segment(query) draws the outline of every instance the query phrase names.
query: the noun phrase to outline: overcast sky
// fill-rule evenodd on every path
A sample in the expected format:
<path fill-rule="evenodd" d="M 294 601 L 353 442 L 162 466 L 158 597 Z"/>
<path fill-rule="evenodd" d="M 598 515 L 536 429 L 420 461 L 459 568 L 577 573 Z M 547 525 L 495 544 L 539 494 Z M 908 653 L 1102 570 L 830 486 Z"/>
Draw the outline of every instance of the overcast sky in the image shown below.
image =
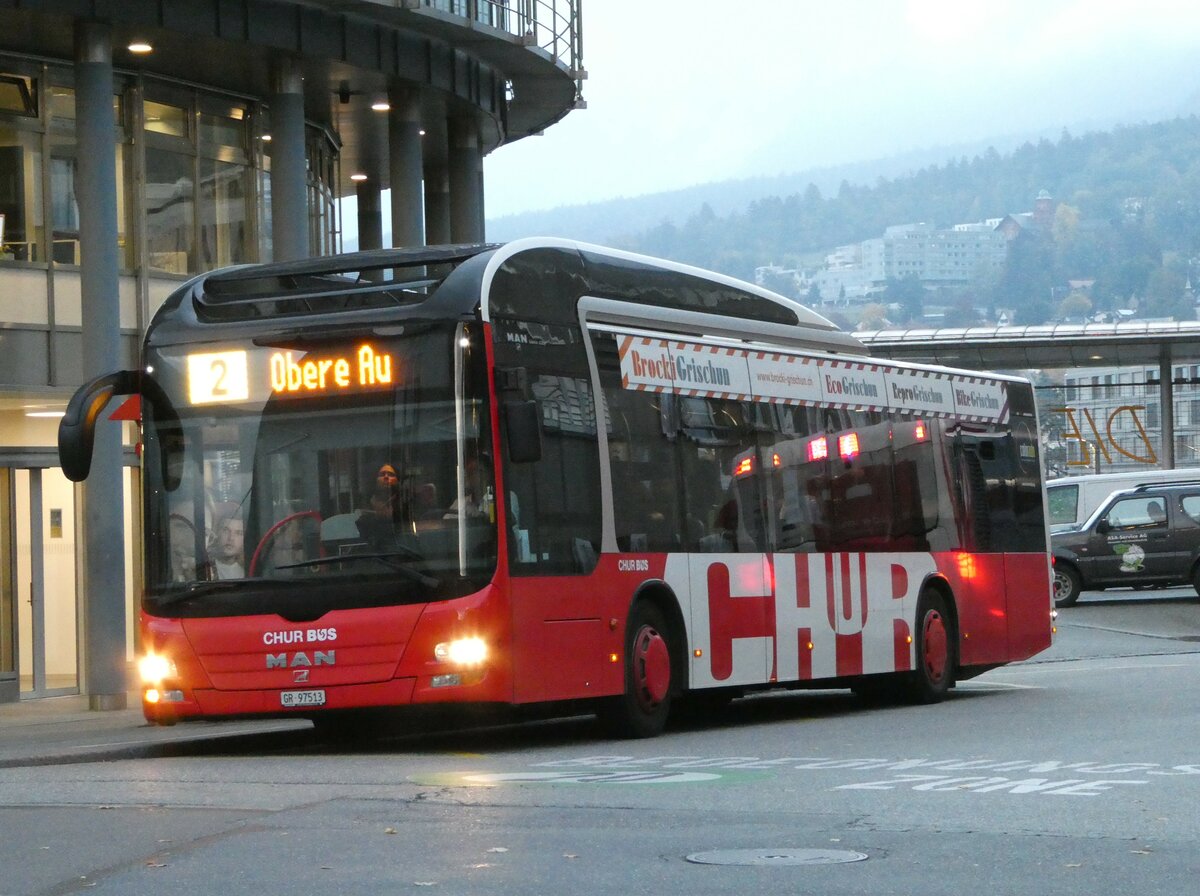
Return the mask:
<path fill-rule="evenodd" d="M 584 0 L 583 28 L 587 110 L 574 111 L 544 133 L 499 149 L 485 159 L 487 217 L 654 192 L 725 179 L 801 171 L 814 167 L 881 158 L 903 151 L 1062 127 L 1076 123 L 1161 120 L 1200 92 L 1200 2 L 1192 0 L 837 0 Z"/>

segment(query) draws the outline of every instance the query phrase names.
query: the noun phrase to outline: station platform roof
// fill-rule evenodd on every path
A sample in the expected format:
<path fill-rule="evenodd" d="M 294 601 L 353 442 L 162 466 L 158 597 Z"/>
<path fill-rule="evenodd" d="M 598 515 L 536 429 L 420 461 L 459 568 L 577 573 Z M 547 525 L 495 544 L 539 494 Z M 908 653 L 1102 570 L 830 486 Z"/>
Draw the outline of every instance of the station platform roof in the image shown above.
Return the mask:
<path fill-rule="evenodd" d="M 961 328 L 916 328 L 863 331 L 853 334 L 874 353 L 882 357 L 982 370 L 1060 369 L 1105 366 L 1126 366 L 1200 363 L 1200 321 L 1128 321 L 1111 323 L 1066 323 L 1022 326 L 981 326 Z"/>

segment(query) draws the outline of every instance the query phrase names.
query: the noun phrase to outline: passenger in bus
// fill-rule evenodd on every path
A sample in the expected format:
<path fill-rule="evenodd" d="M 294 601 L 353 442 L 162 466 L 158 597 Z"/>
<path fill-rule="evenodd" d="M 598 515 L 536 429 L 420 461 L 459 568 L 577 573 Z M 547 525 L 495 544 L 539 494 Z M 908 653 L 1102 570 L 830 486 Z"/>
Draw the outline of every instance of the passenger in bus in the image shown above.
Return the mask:
<path fill-rule="evenodd" d="M 385 463 L 380 466 L 376 476 L 376 486 L 380 488 L 398 489 L 399 483 L 399 477 L 393 464 Z"/>
<path fill-rule="evenodd" d="M 191 582 L 197 580 L 197 570 L 201 565 L 196 556 L 196 534 L 194 525 L 182 514 L 172 513 L 169 519 L 169 552 L 171 580 L 175 582 Z"/>
<path fill-rule="evenodd" d="M 380 467 L 377 473 L 374 487 L 371 494 L 369 510 L 378 514 L 387 514 L 394 521 L 399 521 L 402 515 L 403 507 L 401 484 L 394 465 L 385 462 Z"/>
<path fill-rule="evenodd" d="M 485 484 L 485 472 L 477 456 L 470 454 L 464 459 L 463 476 L 463 500 L 460 507 L 460 499 L 456 497 L 443 517 L 447 519 L 455 519 L 462 515 L 469 519 L 482 519 L 494 513 L 491 503 L 492 490 L 490 486 Z"/>
<path fill-rule="evenodd" d="M 269 568 L 276 569 L 292 566 L 301 562 L 305 559 L 306 554 L 302 521 L 298 518 L 293 518 L 281 527 L 272 540 L 270 548 L 270 559 Z"/>
<path fill-rule="evenodd" d="M 217 579 L 244 578 L 244 524 L 236 504 L 230 503 L 218 506 L 218 519 L 214 543 L 212 547 L 213 571 Z"/>
<path fill-rule="evenodd" d="M 700 539 L 699 546 L 702 551 L 712 553 L 726 553 L 738 551 L 738 509 L 736 497 L 730 496 L 715 512 L 712 532 Z"/>
<path fill-rule="evenodd" d="M 386 486 L 375 488 L 370 497 L 368 507 L 359 513 L 355 523 L 361 537 L 374 549 L 383 549 L 394 546 L 396 535 L 398 495 L 396 491 Z"/>

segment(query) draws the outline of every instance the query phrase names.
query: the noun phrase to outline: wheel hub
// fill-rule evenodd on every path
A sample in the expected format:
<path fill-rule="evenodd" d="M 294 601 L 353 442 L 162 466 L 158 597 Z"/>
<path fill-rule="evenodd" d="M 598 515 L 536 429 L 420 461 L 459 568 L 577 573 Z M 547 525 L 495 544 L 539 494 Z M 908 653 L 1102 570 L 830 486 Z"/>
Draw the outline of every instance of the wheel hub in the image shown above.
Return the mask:
<path fill-rule="evenodd" d="M 669 652 L 665 641 L 655 629 L 646 626 L 639 633 L 635 641 L 635 669 L 637 692 L 642 702 L 652 707 L 662 702 L 669 690 L 671 673 Z"/>
<path fill-rule="evenodd" d="M 925 617 L 923 629 L 923 640 L 924 666 L 930 681 L 940 682 L 946 673 L 948 658 L 948 641 L 945 621 L 939 612 L 931 611 Z"/>

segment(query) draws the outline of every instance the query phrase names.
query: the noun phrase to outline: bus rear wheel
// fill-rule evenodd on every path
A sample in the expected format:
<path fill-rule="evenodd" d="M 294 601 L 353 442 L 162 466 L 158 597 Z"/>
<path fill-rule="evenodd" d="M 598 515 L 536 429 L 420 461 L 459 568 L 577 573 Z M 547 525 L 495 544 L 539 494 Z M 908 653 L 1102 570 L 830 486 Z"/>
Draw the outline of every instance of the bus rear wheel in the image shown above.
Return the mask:
<path fill-rule="evenodd" d="M 927 590 L 919 600 L 916 619 L 915 655 L 916 669 L 906 675 L 905 686 L 906 697 L 912 702 L 926 704 L 939 702 L 944 699 L 953 685 L 957 661 L 956 634 L 953 621 L 948 612 L 946 600 L 942 595 Z"/>
<path fill-rule="evenodd" d="M 674 684 L 672 662 L 673 635 L 662 614 L 656 607 L 644 602 L 634 606 L 627 627 L 624 669 L 625 684 L 624 693 L 605 702 L 600 714 L 601 720 L 613 735 L 628 738 L 642 738 L 656 736 L 664 729 L 670 711 Z"/>

